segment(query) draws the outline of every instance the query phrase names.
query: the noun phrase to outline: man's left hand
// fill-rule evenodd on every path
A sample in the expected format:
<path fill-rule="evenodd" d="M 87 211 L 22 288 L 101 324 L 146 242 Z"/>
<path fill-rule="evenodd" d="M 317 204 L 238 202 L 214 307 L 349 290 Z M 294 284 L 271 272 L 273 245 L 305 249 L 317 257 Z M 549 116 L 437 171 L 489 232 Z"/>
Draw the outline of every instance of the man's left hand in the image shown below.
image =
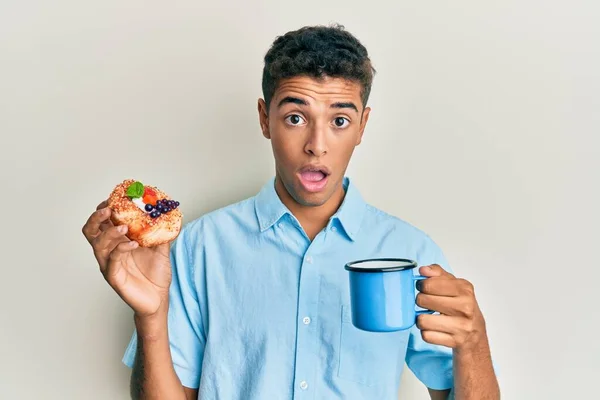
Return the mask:
<path fill-rule="evenodd" d="M 452 348 L 459 351 L 474 348 L 486 342 L 486 335 L 485 322 L 476 300 L 473 285 L 466 280 L 457 278 L 443 269 L 438 265 L 431 265 L 420 268 L 420 273 L 428 278 L 417 282 L 417 288 L 420 292 L 417 296 L 417 304 L 421 307 L 439 312 L 440 315 L 422 314 L 417 319 L 417 326 L 420 330 L 424 341 Z"/>

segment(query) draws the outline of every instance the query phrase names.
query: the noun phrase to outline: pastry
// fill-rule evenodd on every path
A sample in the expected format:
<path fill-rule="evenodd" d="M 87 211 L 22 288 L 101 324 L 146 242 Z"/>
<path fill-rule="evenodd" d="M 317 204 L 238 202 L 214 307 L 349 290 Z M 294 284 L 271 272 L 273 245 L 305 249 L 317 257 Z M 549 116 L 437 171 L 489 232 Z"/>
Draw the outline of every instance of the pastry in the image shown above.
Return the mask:
<path fill-rule="evenodd" d="M 170 242 L 178 236 L 182 223 L 182 214 L 179 208 L 179 202 L 172 199 L 162 191 L 155 187 L 147 185 L 132 179 L 127 179 L 115 187 L 108 199 L 108 206 L 111 210 L 111 219 L 114 225 L 128 225 L 127 238 L 136 241 L 143 247 L 151 247 Z"/>

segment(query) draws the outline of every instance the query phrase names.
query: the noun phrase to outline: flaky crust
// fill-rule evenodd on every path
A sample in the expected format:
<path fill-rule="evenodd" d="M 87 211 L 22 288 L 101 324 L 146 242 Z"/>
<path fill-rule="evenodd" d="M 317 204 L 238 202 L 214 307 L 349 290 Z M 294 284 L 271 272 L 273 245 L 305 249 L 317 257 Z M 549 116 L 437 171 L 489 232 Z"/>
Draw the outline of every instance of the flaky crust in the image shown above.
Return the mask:
<path fill-rule="evenodd" d="M 132 202 L 126 194 L 127 189 L 135 180 L 131 179 L 127 179 L 115 187 L 108 199 L 108 206 L 111 210 L 111 219 L 114 225 L 128 225 L 127 237 L 132 240 L 137 241 L 141 247 L 151 247 L 170 242 L 177 237 L 180 231 L 182 223 L 182 212 L 177 208 L 156 218 L 151 218 L 149 214 L 139 208 L 136 204 Z M 169 196 L 154 186 L 144 185 L 155 190 L 159 199 L 163 199 L 172 200 Z"/>

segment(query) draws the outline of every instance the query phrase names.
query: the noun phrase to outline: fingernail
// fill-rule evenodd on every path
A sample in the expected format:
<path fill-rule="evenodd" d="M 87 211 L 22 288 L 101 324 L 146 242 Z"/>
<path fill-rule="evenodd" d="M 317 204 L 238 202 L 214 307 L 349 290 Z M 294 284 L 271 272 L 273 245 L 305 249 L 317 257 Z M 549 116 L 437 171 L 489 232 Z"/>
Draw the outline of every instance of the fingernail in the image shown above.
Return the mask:
<path fill-rule="evenodd" d="M 117 228 L 120 233 L 125 233 L 127 230 L 127 225 L 122 225 Z"/>
<path fill-rule="evenodd" d="M 135 241 L 131 241 L 130 243 L 130 247 L 134 248 L 138 246 L 138 243 Z"/>
<path fill-rule="evenodd" d="M 416 282 L 416 288 L 418 291 L 422 291 L 423 282 L 424 281 L 420 280 Z"/>

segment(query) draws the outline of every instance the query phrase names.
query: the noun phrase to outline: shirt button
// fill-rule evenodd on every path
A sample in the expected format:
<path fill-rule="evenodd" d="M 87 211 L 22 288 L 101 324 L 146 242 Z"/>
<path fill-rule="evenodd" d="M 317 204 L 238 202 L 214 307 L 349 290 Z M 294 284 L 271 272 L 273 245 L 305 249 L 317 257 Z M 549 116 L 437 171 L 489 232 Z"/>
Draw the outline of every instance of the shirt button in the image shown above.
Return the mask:
<path fill-rule="evenodd" d="M 303 323 L 306 325 L 310 324 L 311 320 L 309 317 L 304 317 L 303 319 Z"/>
<path fill-rule="evenodd" d="M 337 229 L 334 225 L 333 227 L 332 225 L 331 230 L 335 232 Z"/>
<path fill-rule="evenodd" d="M 278 223 L 278 227 L 281 228 L 283 228 L 283 223 L 279 222 L 281 223 Z"/>
<path fill-rule="evenodd" d="M 306 381 L 302 381 L 300 384 L 300 387 L 302 390 L 306 390 L 308 387 L 308 385 Z"/>
<path fill-rule="evenodd" d="M 312 257 L 311 256 L 307 256 L 306 258 L 306 262 L 308 263 L 312 263 L 313 261 Z"/>

